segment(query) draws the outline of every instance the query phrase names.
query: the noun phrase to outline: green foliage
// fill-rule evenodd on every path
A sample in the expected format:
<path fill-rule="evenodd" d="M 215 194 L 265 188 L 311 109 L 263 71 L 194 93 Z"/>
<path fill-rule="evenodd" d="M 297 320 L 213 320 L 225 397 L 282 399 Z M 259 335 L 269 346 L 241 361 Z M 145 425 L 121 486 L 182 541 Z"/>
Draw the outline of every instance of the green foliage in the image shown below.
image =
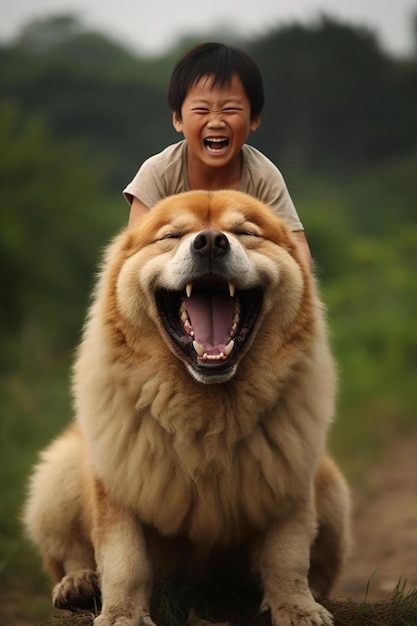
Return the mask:
<path fill-rule="evenodd" d="M 39 355 L 41 360 L 52 350 L 67 349 L 74 344 L 83 318 L 87 295 L 91 287 L 92 272 L 105 236 L 114 231 L 115 225 L 123 223 L 122 201 L 120 197 L 120 216 L 103 193 L 97 173 L 84 163 L 81 151 L 72 144 L 61 144 L 51 140 L 41 118 L 23 115 L 13 103 L 0 103 L 0 138 L 2 149 L 0 156 L 0 204 L 1 208 L 0 257 L 5 271 L 1 272 L 0 285 L 3 295 L 0 317 L 3 346 L 1 365 L 12 362 L 15 340 L 23 337 Z"/>
<path fill-rule="evenodd" d="M 10 602 L 15 597 L 16 607 L 16 619 L 29 620 L 18 623 L 44 623 L 46 615 L 50 614 L 50 583 L 41 573 L 40 559 L 23 535 L 23 530 L 20 519 L 27 483 L 31 468 L 37 457 L 38 451 L 48 443 L 69 420 L 71 409 L 68 385 L 69 365 L 65 359 L 38 368 L 26 366 L 2 378 L 0 382 L 0 402 L 1 406 L 0 429 L 0 491 L 2 495 L 0 505 L 0 588 Z M 15 621 L 2 621 L 0 616 L 0 624 L 10 625 Z M 0 591 L 2 606 L 5 599 Z"/>
<path fill-rule="evenodd" d="M 294 24 L 274 29 L 267 35 L 254 42 L 249 48 L 260 66 L 265 80 L 266 108 L 262 124 L 254 139 L 278 163 L 284 163 L 288 169 L 332 173 L 362 168 L 365 163 L 380 160 L 394 154 L 412 154 L 415 149 L 416 123 L 415 106 L 417 99 L 417 62 L 410 62 L 405 70 L 403 62 L 393 60 L 384 53 L 372 32 L 322 16 L 317 22 L 304 25 Z"/>
<path fill-rule="evenodd" d="M 302 216 L 328 309 L 333 345 L 339 367 L 340 388 L 339 415 L 333 435 L 333 442 L 338 455 L 352 466 L 362 463 L 376 453 L 388 436 L 416 424 L 415 408 L 417 400 L 415 385 L 417 370 L 417 331 L 414 321 L 417 304 L 416 274 L 417 270 L 417 229 L 413 213 L 417 190 L 416 163 L 413 158 L 371 169 L 350 179 L 319 181 L 315 178 L 302 181 L 294 197 Z"/>
<path fill-rule="evenodd" d="M 30 24 L 12 46 L 0 50 L 1 75 L 0 89 L 3 94 L 17 103 L 25 115 L 35 111 L 48 121 L 48 127 L 52 135 L 64 141 L 75 140 L 83 145 L 91 161 L 100 166 L 104 175 L 103 182 L 107 188 L 117 193 L 133 176 L 142 161 L 148 156 L 162 149 L 167 143 L 179 139 L 172 127 L 166 96 L 166 92 L 171 65 L 164 59 L 138 59 L 128 50 L 97 33 L 85 31 L 76 19 L 66 16 Z"/>

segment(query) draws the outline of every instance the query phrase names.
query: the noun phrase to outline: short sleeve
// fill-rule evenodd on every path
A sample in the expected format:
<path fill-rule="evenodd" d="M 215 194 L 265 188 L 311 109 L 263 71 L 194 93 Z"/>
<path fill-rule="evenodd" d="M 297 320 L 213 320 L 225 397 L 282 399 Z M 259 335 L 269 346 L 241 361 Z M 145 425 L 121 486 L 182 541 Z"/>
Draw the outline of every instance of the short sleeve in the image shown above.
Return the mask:
<path fill-rule="evenodd" d="M 264 155 L 256 149 L 251 146 L 244 145 L 244 157 L 245 169 L 242 182 L 247 188 L 241 188 L 241 190 L 253 195 L 266 204 L 272 207 L 277 213 L 282 218 L 286 221 L 292 231 L 299 231 L 304 229 L 288 190 L 284 179 L 278 168 Z"/>
<path fill-rule="evenodd" d="M 166 195 L 162 187 L 162 178 L 155 177 L 155 162 L 156 156 L 149 158 L 144 162 L 131 182 L 123 189 L 123 195 L 131 205 L 135 197 L 146 206 L 150 208 L 159 202 Z"/>

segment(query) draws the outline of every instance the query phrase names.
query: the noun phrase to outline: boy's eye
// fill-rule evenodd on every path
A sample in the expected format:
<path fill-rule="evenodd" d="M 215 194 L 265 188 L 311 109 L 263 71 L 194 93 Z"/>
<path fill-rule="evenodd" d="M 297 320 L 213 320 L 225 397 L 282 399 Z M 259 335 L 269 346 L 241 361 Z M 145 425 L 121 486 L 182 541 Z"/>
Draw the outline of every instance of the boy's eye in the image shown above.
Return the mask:
<path fill-rule="evenodd" d="M 239 112 L 243 109 L 236 107 L 227 107 L 219 111 L 213 111 L 214 114 L 235 113 Z M 212 112 L 209 108 L 197 107 L 196 107 L 192 109 L 192 112 L 197 113 L 204 114 L 208 114 Z"/>

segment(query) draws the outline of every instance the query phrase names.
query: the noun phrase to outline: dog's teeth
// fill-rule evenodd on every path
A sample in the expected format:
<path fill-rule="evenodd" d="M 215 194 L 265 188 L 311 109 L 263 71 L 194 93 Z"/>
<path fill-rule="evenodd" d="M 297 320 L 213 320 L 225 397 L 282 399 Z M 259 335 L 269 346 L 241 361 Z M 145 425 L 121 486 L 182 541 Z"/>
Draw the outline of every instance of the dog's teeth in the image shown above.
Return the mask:
<path fill-rule="evenodd" d="M 234 341 L 232 338 L 225 348 L 224 351 L 225 356 L 227 357 L 230 355 L 234 348 Z"/>
<path fill-rule="evenodd" d="M 192 293 L 192 289 L 193 287 L 192 283 L 187 283 L 186 286 L 186 294 L 188 298 L 190 298 Z"/>
<path fill-rule="evenodd" d="M 235 293 L 236 287 L 235 289 L 235 285 L 229 282 L 228 284 L 230 297 L 233 297 Z"/>
<path fill-rule="evenodd" d="M 196 353 L 201 357 L 204 355 L 204 347 L 199 343 L 195 340 L 193 342 L 193 346 Z"/>

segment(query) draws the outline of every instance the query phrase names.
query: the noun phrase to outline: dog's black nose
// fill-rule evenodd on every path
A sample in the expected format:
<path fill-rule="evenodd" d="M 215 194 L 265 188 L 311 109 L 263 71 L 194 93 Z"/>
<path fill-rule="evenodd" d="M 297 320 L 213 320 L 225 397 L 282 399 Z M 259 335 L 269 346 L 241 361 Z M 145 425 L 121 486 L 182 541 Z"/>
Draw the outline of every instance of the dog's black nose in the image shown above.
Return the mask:
<path fill-rule="evenodd" d="M 212 229 L 207 229 L 197 234 L 192 243 L 193 250 L 204 256 L 215 257 L 225 253 L 230 247 L 229 241 L 226 235 L 220 231 Z"/>

